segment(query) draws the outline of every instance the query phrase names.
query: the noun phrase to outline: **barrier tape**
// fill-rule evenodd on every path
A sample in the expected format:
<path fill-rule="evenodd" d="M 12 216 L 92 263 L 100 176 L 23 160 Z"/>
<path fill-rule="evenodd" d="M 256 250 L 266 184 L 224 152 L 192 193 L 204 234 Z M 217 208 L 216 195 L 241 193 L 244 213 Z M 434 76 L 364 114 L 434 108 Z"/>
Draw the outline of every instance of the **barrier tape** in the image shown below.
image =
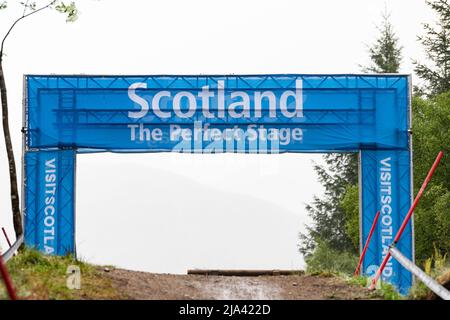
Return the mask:
<path fill-rule="evenodd" d="M 426 285 L 430 289 L 438 296 L 445 300 L 450 300 L 450 292 L 436 281 L 429 276 L 401 253 L 399 250 L 394 247 L 390 247 L 389 251 L 394 258 L 404 267 L 407 269 Z"/>
<path fill-rule="evenodd" d="M 16 240 L 16 241 L 6 252 L 2 254 L 2 258 L 5 263 L 10 259 L 19 248 L 20 246 L 23 242 L 23 235 Z"/>

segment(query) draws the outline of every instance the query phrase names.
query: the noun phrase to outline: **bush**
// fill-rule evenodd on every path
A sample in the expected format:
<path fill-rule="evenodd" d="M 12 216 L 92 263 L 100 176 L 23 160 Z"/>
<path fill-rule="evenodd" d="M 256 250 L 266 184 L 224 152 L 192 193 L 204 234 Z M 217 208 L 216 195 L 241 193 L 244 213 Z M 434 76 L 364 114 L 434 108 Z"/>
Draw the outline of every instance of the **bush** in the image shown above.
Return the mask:
<path fill-rule="evenodd" d="M 341 206 L 343 209 L 345 216 L 345 229 L 346 233 L 351 240 L 355 248 L 359 248 L 359 231 L 360 227 L 359 222 L 359 192 L 358 185 L 349 185 L 347 188 L 341 201 Z"/>
<path fill-rule="evenodd" d="M 348 252 L 343 252 L 332 249 L 325 241 L 319 241 L 313 253 L 307 256 L 305 260 L 307 264 L 307 272 L 312 273 L 336 273 L 353 274 L 358 262 L 358 257 L 355 255 Z"/>
<path fill-rule="evenodd" d="M 416 259 L 419 264 L 424 263 L 428 257 L 436 256 L 436 249 L 441 255 L 450 254 L 450 192 L 441 185 L 431 185 L 426 191 L 420 204 L 414 213 L 415 217 L 415 237 Z"/>
<path fill-rule="evenodd" d="M 444 155 L 431 181 L 414 213 L 415 225 L 415 238 L 416 260 L 420 265 L 424 263 L 426 259 L 434 255 L 434 244 L 441 254 L 450 254 L 450 137 L 450 118 L 449 114 L 450 92 L 427 99 L 415 97 L 412 104 L 413 112 L 413 125 L 414 175 L 415 195 L 425 178 L 439 151 L 443 151 Z"/>

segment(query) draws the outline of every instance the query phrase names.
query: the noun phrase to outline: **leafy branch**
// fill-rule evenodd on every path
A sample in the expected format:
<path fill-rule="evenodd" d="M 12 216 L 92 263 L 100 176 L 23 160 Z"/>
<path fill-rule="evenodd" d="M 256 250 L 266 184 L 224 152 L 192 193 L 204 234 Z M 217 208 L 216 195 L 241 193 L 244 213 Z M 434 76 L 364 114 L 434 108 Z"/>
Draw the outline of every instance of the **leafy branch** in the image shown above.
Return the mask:
<path fill-rule="evenodd" d="M 4 50 L 4 44 L 6 40 L 13 30 L 18 23 L 24 19 L 44 10 L 50 8 L 54 8 L 57 12 L 63 13 L 67 15 L 66 22 L 73 22 L 77 20 L 78 16 L 78 11 L 74 2 L 69 3 L 71 4 L 66 4 L 57 0 L 52 0 L 42 7 L 36 8 L 36 2 L 32 2 L 28 1 L 19 3 L 23 6 L 23 12 L 21 16 L 14 21 L 2 39 L 0 50 L 0 58 L 1 60 Z M 5 9 L 7 6 L 7 1 L 0 2 L 0 9 Z"/>

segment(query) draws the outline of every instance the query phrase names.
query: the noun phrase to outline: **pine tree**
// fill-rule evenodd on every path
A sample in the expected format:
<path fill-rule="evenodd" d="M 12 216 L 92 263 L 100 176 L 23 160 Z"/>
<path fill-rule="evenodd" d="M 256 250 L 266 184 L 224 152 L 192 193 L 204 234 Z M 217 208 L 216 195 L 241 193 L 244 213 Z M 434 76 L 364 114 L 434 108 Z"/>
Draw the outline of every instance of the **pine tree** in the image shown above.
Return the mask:
<path fill-rule="evenodd" d="M 416 74 L 427 83 L 423 91 L 429 95 L 436 95 L 450 90 L 450 5 L 448 0 L 438 0 L 434 1 L 427 1 L 427 4 L 438 14 L 438 19 L 436 26 L 432 26 L 428 23 L 424 24 L 425 35 L 418 37 L 419 42 L 424 46 L 429 64 L 414 61 Z"/>
<path fill-rule="evenodd" d="M 307 233 L 300 235 L 300 240 L 299 251 L 306 256 L 312 253 L 316 246 L 320 242 L 325 242 L 328 247 L 334 250 L 341 251 L 355 251 L 356 249 L 346 232 L 345 215 L 343 208 L 340 203 L 343 196 L 348 185 L 352 185 L 357 184 L 357 159 L 356 154 L 332 153 L 324 156 L 325 166 L 315 165 L 314 169 L 318 175 L 319 180 L 325 188 L 325 194 L 323 198 L 315 197 L 312 203 L 307 205 L 306 208 L 313 221 L 313 225 L 307 227 Z"/>
<path fill-rule="evenodd" d="M 372 65 L 363 69 L 362 71 L 374 73 L 398 73 L 401 61 L 401 53 L 402 47 L 398 44 L 399 41 L 395 33 L 392 25 L 390 21 L 390 14 L 385 10 L 382 15 L 382 24 L 378 28 L 380 35 L 368 50 Z"/>

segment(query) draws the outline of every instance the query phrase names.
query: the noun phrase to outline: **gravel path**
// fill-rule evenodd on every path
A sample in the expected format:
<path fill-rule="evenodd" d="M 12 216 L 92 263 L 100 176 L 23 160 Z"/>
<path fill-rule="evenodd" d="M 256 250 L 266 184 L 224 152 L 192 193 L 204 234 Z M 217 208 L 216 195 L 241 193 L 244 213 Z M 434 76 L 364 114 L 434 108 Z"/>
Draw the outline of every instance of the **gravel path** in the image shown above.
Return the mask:
<path fill-rule="evenodd" d="M 111 279 L 114 286 L 129 299 L 159 299 L 163 300 L 196 299 L 218 300 L 261 299 L 290 299 L 294 300 L 301 299 L 307 300 L 312 299 L 373 299 L 370 293 L 367 289 L 347 284 L 344 280 L 339 278 L 303 275 L 297 276 L 276 276 L 242 277 L 210 276 L 186 275 L 158 274 L 117 269 L 103 273 Z"/>

